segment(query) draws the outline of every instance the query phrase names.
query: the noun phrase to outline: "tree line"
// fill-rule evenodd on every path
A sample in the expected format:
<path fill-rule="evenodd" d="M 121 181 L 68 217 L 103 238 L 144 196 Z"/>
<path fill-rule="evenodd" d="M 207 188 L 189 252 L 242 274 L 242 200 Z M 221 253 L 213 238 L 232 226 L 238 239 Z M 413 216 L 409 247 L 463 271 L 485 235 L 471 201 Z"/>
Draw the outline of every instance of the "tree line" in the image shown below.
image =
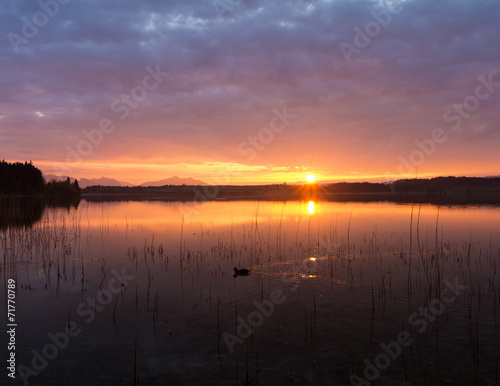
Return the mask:
<path fill-rule="evenodd" d="M 35 195 L 58 196 L 80 196 L 80 189 L 77 179 L 72 183 L 69 177 L 64 181 L 51 181 L 47 183 L 44 178 L 40 169 L 34 166 L 31 161 L 10 163 L 3 160 L 0 163 L 0 195 Z"/>

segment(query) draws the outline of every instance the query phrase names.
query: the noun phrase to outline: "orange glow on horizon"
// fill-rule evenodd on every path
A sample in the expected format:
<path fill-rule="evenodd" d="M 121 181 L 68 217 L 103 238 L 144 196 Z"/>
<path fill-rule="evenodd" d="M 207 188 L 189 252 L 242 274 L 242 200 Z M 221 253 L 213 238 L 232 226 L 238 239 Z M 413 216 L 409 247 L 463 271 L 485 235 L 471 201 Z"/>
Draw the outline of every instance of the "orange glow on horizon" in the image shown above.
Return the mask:
<path fill-rule="evenodd" d="M 318 182 L 318 174 L 303 174 L 310 166 L 288 166 L 250 165 L 239 163 L 222 162 L 186 163 L 140 163 L 133 159 L 112 159 L 108 162 L 77 162 L 69 164 L 53 162 L 46 160 L 32 160 L 33 164 L 47 174 L 53 174 L 78 178 L 97 178 L 106 177 L 138 185 L 148 181 L 155 181 L 177 176 L 185 178 L 189 177 L 201 180 L 210 185 L 243 185 L 280 184 L 284 182 L 288 184 L 351 182 L 376 182 L 380 183 L 410 178 L 415 178 L 415 174 L 398 174 L 397 172 L 373 173 L 369 171 L 353 174 L 347 171 L 343 172 L 338 170 L 321 170 L 321 182 Z M 478 173 L 479 167 L 472 170 L 442 170 L 419 172 L 417 178 L 429 178 L 452 175 L 459 176 L 473 176 L 496 175 L 495 171 Z M 24 162 L 25 160 L 6 159 L 10 162 Z M 302 173 L 296 171 L 302 169 Z"/>

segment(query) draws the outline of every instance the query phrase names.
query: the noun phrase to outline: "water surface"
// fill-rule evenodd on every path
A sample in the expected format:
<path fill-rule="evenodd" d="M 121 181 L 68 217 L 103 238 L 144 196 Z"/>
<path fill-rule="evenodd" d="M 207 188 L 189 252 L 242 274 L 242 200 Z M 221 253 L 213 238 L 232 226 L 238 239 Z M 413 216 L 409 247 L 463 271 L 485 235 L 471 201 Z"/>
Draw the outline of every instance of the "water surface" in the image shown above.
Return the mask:
<path fill-rule="evenodd" d="M 500 257 L 500 208 L 492 206 L 444 206 L 388 203 L 215 201 L 202 203 L 150 201 L 82 202 L 77 207 L 48 208 L 37 222 L 26 227 L 12 226 L 1 230 L 2 280 L 16 279 L 17 363 L 30 384 L 50 385 L 125 384 L 138 384 L 222 385 L 249 384 L 349 385 L 354 374 L 375 385 L 401 385 L 406 376 L 408 385 L 472 384 L 493 385 L 497 369 L 500 288 L 496 270 Z M 412 342 L 399 352 L 393 342 L 405 331 Z M 251 269 L 250 275 L 233 277 L 232 267 Z M 451 284 L 467 288 L 443 295 L 443 289 Z M 381 343 L 393 347 L 392 358 L 384 353 Z M 424 312 L 431 305 L 438 315 Z M 22 377 L 18 372 L 15 384 L 22 384 Z"/>

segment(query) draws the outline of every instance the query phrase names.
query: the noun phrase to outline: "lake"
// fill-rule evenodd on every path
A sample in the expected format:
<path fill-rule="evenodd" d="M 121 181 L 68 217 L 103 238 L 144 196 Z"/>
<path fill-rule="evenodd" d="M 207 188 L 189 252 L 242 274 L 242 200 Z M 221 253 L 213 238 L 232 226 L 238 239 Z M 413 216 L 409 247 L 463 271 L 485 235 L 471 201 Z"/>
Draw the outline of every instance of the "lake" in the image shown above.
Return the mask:
<path fill-rule="evenodd" d="M 84 199 L 76 206 L 46 208 L 34 224 L 9 226 L 0 229 L 0 252 L 5 304 L 1 312 L 6 321 L 8 279 L 15 279 L 15 347 L 17 374 L 13 384 L 56 385 L 118 384 L 123 385 L 369 385 L 495 385 L 498 379 L 500 280 L 496 271 L 500 261 L 500 206 L 457 206 L 376 202 L 288 201 L 212 201 L 208 202 L 124 201 L 89 202 Z M 250 269 L 250 275 L 233 275 L 233 267 Z M 2 346 L 7 347 L 9 335 L 2 334 Z"/>

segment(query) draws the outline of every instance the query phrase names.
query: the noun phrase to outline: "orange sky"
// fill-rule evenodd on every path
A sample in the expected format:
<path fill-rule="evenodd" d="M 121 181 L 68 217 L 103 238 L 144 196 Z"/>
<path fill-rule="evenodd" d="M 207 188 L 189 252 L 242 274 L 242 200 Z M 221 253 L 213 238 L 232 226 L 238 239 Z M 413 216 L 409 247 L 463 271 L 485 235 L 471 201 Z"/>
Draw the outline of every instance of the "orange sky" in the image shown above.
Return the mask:
<path fill-rule="evenodd" d="M 308 174 L 316 174 L 318 181 L 386 181 L 411 177 L 500 175 L 500 121 L 498 117 L 500 98 L 500 53 L 498 46 L 500 8 L 497 2 L 411 0 L 384 2 L 369 0 L 310 1 L 244 2 L 220 18 L 210 1 L 194 4 L 173 0 L 164 4 L 132 3 L 118 9 L 112 4 L 97 4 L 92 18 L 85 17 L 87 8 L 78 2 L 69 2 L 39 33 L 22 44 L 5 38 L 0 45 L 0 157 L 10 162 L 30 160 L 47 174 L 67 175 L 81 179 L 107 177 L 134 184 L 177 176 L 198 178 L 210 184 L 302 183 Z M 8 22 L 0 24 L 0 32 L 22 34 L 22 17 L 41 11 L 35 2 L 16 7 L 5 7 L 0 12 Z M 378 29 L 368 39 L 365 29 L 378 23 Z"/>

